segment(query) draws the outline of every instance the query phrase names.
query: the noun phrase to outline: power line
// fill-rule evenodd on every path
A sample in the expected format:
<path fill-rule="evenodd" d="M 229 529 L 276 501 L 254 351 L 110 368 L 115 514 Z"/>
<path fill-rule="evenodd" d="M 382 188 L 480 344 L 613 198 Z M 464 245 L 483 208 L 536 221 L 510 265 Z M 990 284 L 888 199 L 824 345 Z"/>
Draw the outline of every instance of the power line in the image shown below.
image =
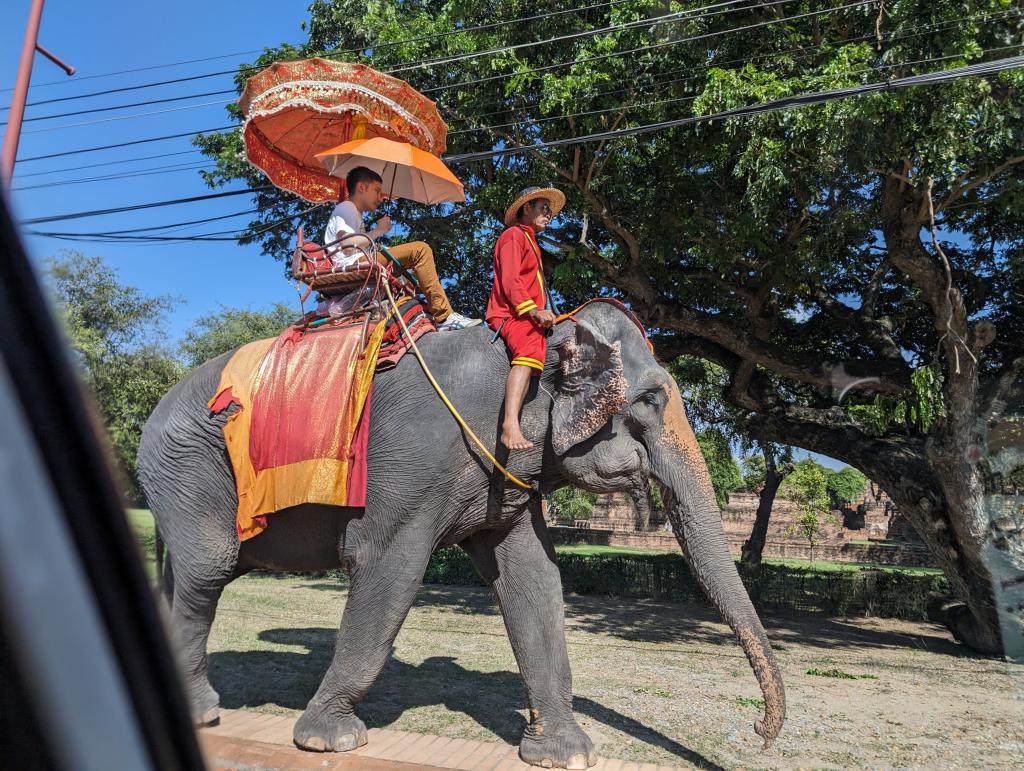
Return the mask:
<path fill-rule="evenodd" d="M 587 37 L 591 37 L 613 31 L 624 30 L 670 22 L 706 18 L 740 10 L 752 10 L 748 7 L 704 15 L 703 11 L 735 5 L 744 0 L 727 0 L 701 8 L 673 12 L 659 16 L 612 25 L 595 30 L 586 30 L 545 39 L 498 47 L 482 51 L 472 52 L 418 62 L 388 70 L 388 75 L 431 66 L 455 63 L 469 59 L 509 52 L 542 45 Z M 768 7 L 792 1 L 790 0 L 776 0 L 772 2 L 762 3 L 759 7 Z M 877 0 L 867 0 L 873 3 Z"/>
<path fill-rule="evenodd" d="M 197 147 L 189 150 L 138 157 L 113 161 L 109 161 L 93 164 L 84 165 L 76 167 L 64 167 L 45 171 L 26 174 L 15 173 L 15 178 L 19 180 L 24 178 L 33 177 L 86 169 L 104 167 L 155 159 L 196 153 L 200 151 Z"/>
<path fill-rule="evenodd" d="M 199 163 L 180 164 L 136 171 L 66 180 L 61 180 L 12 188 L 12 192 L 17 192 L 38 189 L 69 186 L 80 184 L 131 178 L 202 169 L 212 169 L 216 168 L 207 161 Z"/>
<path fill-rule="evenodd" d="M 688 96 L 629 105 L 623 105 L 597 110 L 543 117 L 503 124 L 482 126 L 449 132 L 449 135 L 487 131 L 513 127 L 521 125 L 529 126 L 554 120 L 577 118 L 615 112 L 633 112 L 658 105 L 696 101 L 697 95 Z M 851 70 L 839 71 L 829 74 L 836 75 L 855 75 L 863 73 L 899 68 L 963 58 L 963 53 L 958 53 L 939 57 L 934 57 L 885 65 L 869 66 Z M 1021 48 L 1021 43 L 983 50 L 978 53 L 983 54 Z M 692 79 L 680 79 L 672 82 L 692 82 Z"/>
<path fill-rule="evenodd" d="M 532 21 L 572 13 L 578 13 L 588 10 L 613 4 L 613 2 L 603 2 L 594 5 L 544 13 L 517 19 L 495 22 L 397 41 L 388 41 L 368 44 L 361 47 L 321 54 L 321 58 L 331 59 L 342 55 L 386 48 L 480 30 Z M 261 71 L 269 65 L 249 65 L 231 70 L 214 72 L 101 91 L 85 94 L 44 100 L 27 103 L 28 107 L 95 97 L 114 93 L 118 93 L 226 75 L 235 75 Z M 287 60 L 277 60 L 273 63 Z"/>
<path fill-rule="evenodd" d="M 989 20 L 1016 14 L 1015 10 L 1000 13 L 969 15 L 950 20 L 940 24 L 927 24 L 908 28 L 908 30 L 923 30 L 925 31 L 892 36 L 888 38 L 888 42 L 904 39 L 941 30 L 954 25 L 962 21 L 975 20 Z M 177 155 L 199 152 L 196 148 L 191 150 L 145 156 L 135 159 L 118 160 L 29 174 L 20 173 L 16 175 L 18 179 L 90 168 L 96 168 Z M 846 44 L 874 38 L 874 33 L 862 36 L 835 41 L 827 41 L 811 48 L 802 48 L 792 49 L 788 51 L 765 54 L 747 59 L 738 59 L 722 62 L 713 62 L 698 71 L 706 71 L 710 66 L 721 67 L 729 64 L 773 58 L 782 54 L 796 51 L 806 52 L 829 45 L 835 45 Z M 628 92 L 629 88 L 599 92 L 595 97 Z M 678 68 L 680 69 L 658 72 L 656 76 L 662 76 L 682 71 L 693 72 L 692 68 Z M 692 80 L 688 78 L 683 78 L 656 84 L 659 88 L 674 83 Z M 508 108 L 501 110 L 476 116 L 472 120 L 478 120 L 489 115 L 500 114 L 508 111 Z M 42 159 L 56 156 L 41 156 L 34 158 L 22 159 L 22 162 Z M 205 133 L 224 129 L 205 129 L 200 132 L 190 132 L 187 136 L 193 133 Z M 160 141 L 169 137 L 158 137 L 143 141 Z M 153 100 L 149 103 L 161 102 L 166 100 Z M 460 121 L 471 120 L 467 118 L 459 118 Z M 175 135 L 169 138 L 175 138 L 183 135 Z M 133 105 L 122 105 L 119 107 L 128 107 Z M 79 111 L 80 114 L 92 111 Z M 187 97 L 177 97 L 174 99 L 182 99 Z M 148 104 L 144 102 L 138 104 Z"/>
<path fill-rule="evenodd" d="M 22 123 L 37 121 L 57 119 L 101 112 L 106 112 L 137 107 L 180 101 L 196 98 L 204 98 L 210 96 L 237 95 L 237 89 L 227 89 L 218 91 L 149 100 L 140 102 L 74 111 L 50 115 L 25 118 Z M 7 121 L 2 121 L 0 125 L 7 125 Z"/>
<path fill-rule="evenodd" d="M 254 188 L 248 188 L 198 196 L 111 208 L 105 209 L 46 216 L 23 221 L 21 225 L 33 225 L 51 222 L 107 215 L 180 204 L 190 203 L 259 192 L 275 188 L 273 185 L 265 185 Z"/>
<path fill-rule="evenodd" d="M 859 95 L 952 81 L 964 78 L 996 74 L 1003 71 L 1024 67 L 1024 55 L 976 64 L 948 70 L 821 92 L 794 95 L 764 103 L 746 106 L 701 116 L 693 116 L 650 124 L 529 145 L 493 149 L 488 151 L 445 156 L 444 161 L 452 163 L 465 162 L 519 154 L 538 150 L 639 135 L 700 122 L 710 122 L 783 110 L 795 107 L 815 105 Z"/>
<path fill-rule="evenodd" d="M 199 133 L 210 133 L 239 128 L 238 125 L 225 126 L 181 133 L 131 141 L 96 147 L 79 149 L 26 158 L 18 158 L 18 163 L 23 163 L 49 159 L 124 147 L 185 137 L 192 137 Z"/>
<path fill-rule="evenodd" d="M 494 149 L 482 152 L 446 156 L 444 160 L 451 163 L 467 162 L 552 148 L 639 135 L 700 122 L 710 122 L 805 106 L 809 106 L 871 93 L 899 90 L 915 86 L 943 83 L 964 78 L 986 76 L 1013 69 L 1024 67 L 1024 56 L 1017 56 L 947 70 L 820 92 L 793 95 L 768 102 L 736 108 L 707 115 L 695 116 L 535 144 Z M 73 213 L 32 219 L 20 224 L 31 225 L 159 207 L 252 193 L 272 189 L 272 184 L 255 188 L 231 191 L 201 196 L 108 209 Z"/>
<path fill-rule="evenodd" d="M 574 113 L 549 116 L 495 125 L 480 126 L 448 132 L 453 135 L 510 128 L 520 125 L 530 125 L 624 111 L 631 113 L 648 109 L 656 106 L 694 101 L 698 96 L 692 95 L 682 97 L 637 103 Z M 180 171 L 208 168 L 215 168 L 204 162 L 192 164 L 179 164 L 116 174 L 91 177 L 15 188 L 14 191 L 27 190 L 143 176 Z M 952 54 L 947 56 L 927 58 L 911 61 L 865 67 L 833 73 L 837 75 L 850 75 L 918 65 L 962 58 L 963 54 Z M 1010 45 L 981 51 L 981 55 L 1020 47 L 1018 45 Z M 695 79 L 681 78 L 658 85 L 660 87 L 678 82 L 694 82 Z M 475 116 L 472 120 L 479 120 L 480 116 Z"/>
<path fill-rule="evenodd" d="M 43 231 L 27 231 L 32 235 L 54 238 L 62 240 L 84 240 L 96 243 L 109 242 L 128 242 L 132 243 L 167 242 L 224 241 L 237 241 L 246 236 L 252 237 L 256 236 L 306 215 L 326 204 L 321 203 L 314 205 L 303 210 L 267 224 L 249 233 L 241 233 L 233 230 L 217 231 L 205 234 L 185 236 L 129 235 L 118 235 L 114 233 L 90 234 L 78 234 L 50 233 Z"/>
<path fill-rule="evenodd" d="M 72 128 L 76 128 L 112 122 L 142 118 L 218 105 L 224 105 L 234 103 L 235 99 L 214 101 L 163 109 L 149 112 L 110 117 L 76 123 L 33 129 L 21 133 L 26 134 L 47 133 Z"/>
<path fill-rule="evenodd" d="M 461 87 L 474 86 L 500 79 L 539 73 L 570 66 L 617 57 L 632 53 L 650 51 L 677 44 L 696 41 L 749 30 L 799 19 L 813 17 L 875 3 L 879 0 L 859 0 L 846 5 L 766 21 L 669 41 L 601 55 L 577 59 L 530 69 L 526 71 L 490 76 L 474 80 L 423 89 L 422 93 L 427 94 Z"/>
<path fill-rule="evenodd" d="M 651 73 L 652 77 L 660 78 L 682 72 L 693 73 L 702 73 L 712 68 L 720 68 L 733 64 L 745 64 L 753 62 L 780 58 L 786 54 L 794 54 L 794 58 L 803 58 L 809 56 L 818 49 L 830 46 L 839 46 L 869 40 L 874 40 L 878 37 L 875 31 L 864 35 L 836 40 L 828 40 L 814 46 L 799 46 L 791 49 L 729 60 L 710 62 L 701 67 L 683 67 Z M 1009 16 L 1019 15 L 1019 11 L 1006 11 L 992 14 L 985 13 L 968 15 L 947 20 L 939 24 L 926 24 L 904 28 L 905 34 L 889 35 L 884 40 L 889 44 L 940 31 L 956 25 L 963 21 L 988 21 Z M 449 123 L 461 123 L 495 115 L 501 115 L 513 110 L 513 106 L 507 105 L 502 109 L 470 117 L 456 117 Z M 696 78 L 688 77 L 656 82 L 652 84 L 658 89 L 681 82 L 695 82 Z M 593 93 L 592 98 L 632 92 L 634 86 Z M 990 49 L 980 53 L 988 53 L 999 49 Z M 903 66 L 909 66 L 914 63 L 904 63 Z"/>
<path fill-rule="evenodd" d="M 370 49 L 377 50 L 410 43 L 443 38 L 455 35 L 546 18 L 550 18 L 570 13 L 581 13 L 585 11 L 612 5 L 623 0 L 613 0 L 587 6 L 572 8 L 504 21 L 487 23 L 469 27 L 458 27 L 453 30 L 394 41 L 388 41 L 368 44 L 361 47 L 332 52 L 328 55 L 324 53 L 323 58 L 328 58 L 346 53 L 358 53 Z M 108 73 L 78 77 L 73 81 L 64 80 L 47 82 L 33 86 L 34 88 L 65 84 L 150 70 L 166 68 L 245 55 L 263 53 L 265 49 L 260 49 L 163 64 L 123 70 Z M 211 77 L 224 74 L 230 74 L 239 70 L 223 71 L 202 76 Z M 300 48 L 303 43 L 295 43 L 291 47 Z M 14 89 L 6 88 L 0 92 L 8 92 Z"/>
<path fill-rule="evenodd" d="M 856 0 L 856 2 L 834 8 L 810 12 L 766 21 L 740 27 L 723 30 L 618 52 L 566 62 L 562 62 L 533 69 L 527 72 L 535 73 L 582 63 L 610 58 L 636 52 L 657 49 L 665 46 L 705 39 L 731 33 L 739 32 L 798 19 L 814 17 L 824 14 L 853 8 L 874 3 L 879 0 Z M 138 144 L 177 137 L 172 136 L 141 140 L 125 144 L 83 149 L 24 159 L 18 159 L 20 163 L 67 155 L 115 148 L 129 144 Z M 422 90 L 427 93 L 478 84 L 496 79 L 504 79 L 528 73 L 509 73 L 476 80 L 457 83 Z M 237 128 L 237 125 L 206 130 L 191 133 L 207 133 Z M 791 0 L 775 0 L 775 4 Z"/>
<path fill-rule="evenodd" d="M 143 101 L 134 103 L 61 113 L 50 115 L 27 118 L 24 122 L 54 119 L 64 117 L 69 117 L 97 112 L 110 111 L 203 97 L 237 94 L 237 89 L 225 90 L 198 94 Z M 513 46 L 468 53 L 460 55 L 456 58 L 460 60 L 549 43 L 582 36 L 593 36 L 613 29 L 626 28 L 636 25 L 651 25 L 659 23 L 667 17 L 663 16 L 648 20 L 641 20 L 612 26 L 597 30 L 586 31 L 540 41 L 534 41 Z M 401 68 L 384 71 L 390 74 L 418 66 L 428 66 L 456 59 L 447 59 L 425 60 L 421 62 L 414 62 Z M 33 106 L 58 101 L 64 101 L 114 93 L 114 89 L 102 92 L 31 103 L 27 106 Z M 668 15 L 675 17 L 682 13 L 691 14 L 724 6 L 732 5 L 743 0 L 729 0 L 721 3 L 687 11 L 678 12 Z M 693 17 L 684 17 L 677 20 L 709 18 L 721 14 L 704 14 Z M 154 87 L 181 81 L 161 81 L 150 85 Z M 765 6 L 785 3 L 793 0 L 775 0 Z M 237 71 L 226 71 L 211 74 L 210 76 L 229 74 Z M 749 10 L 749 7 L 720 12 L 722 13 Z M 75 124 L 67 127 L 75 127 L 89 124 Z M 137 86 L 129 89 L 144 88 L 148 86 Z M 249 69 L 262 70 L 263 67 Z M 7 125 L 3 121 L 0 125 Z M 877 0 L 864 0 L 872 2 Z"/>

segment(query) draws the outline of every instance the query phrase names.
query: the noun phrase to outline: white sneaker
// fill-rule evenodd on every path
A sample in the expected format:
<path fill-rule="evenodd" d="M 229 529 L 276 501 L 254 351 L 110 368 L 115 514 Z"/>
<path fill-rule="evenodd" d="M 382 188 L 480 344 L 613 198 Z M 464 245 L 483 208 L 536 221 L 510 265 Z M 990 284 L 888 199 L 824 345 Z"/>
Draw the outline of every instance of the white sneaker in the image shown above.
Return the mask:
<path fill-rule="evenodd" d="M 482 323 L 482 319 L 474 319 L 466 317 L 454 311 L 438 326 L 438 330 L 449 331 L 454 331 L 479 325 Z"/>

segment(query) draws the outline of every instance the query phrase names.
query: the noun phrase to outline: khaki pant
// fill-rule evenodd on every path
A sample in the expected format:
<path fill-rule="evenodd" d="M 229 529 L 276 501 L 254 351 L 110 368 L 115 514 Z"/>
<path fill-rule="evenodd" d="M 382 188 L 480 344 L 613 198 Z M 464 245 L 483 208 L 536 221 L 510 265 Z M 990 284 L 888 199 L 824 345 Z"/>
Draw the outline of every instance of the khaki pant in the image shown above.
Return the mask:
<path fill-rule="evenodd" d="M 388 247 L 388 251 L 397 259 L 402 266 L 408 269 L 415 275 L 421 291 L 426 297 L 428 310 L 438 323 L 443 322 L 452 312 L 452 307 L 439 280 L 431 247 L 424 242 L 416 241 Z M 381 255 L 382 264 L 388 264 L 387 258 Z"/>

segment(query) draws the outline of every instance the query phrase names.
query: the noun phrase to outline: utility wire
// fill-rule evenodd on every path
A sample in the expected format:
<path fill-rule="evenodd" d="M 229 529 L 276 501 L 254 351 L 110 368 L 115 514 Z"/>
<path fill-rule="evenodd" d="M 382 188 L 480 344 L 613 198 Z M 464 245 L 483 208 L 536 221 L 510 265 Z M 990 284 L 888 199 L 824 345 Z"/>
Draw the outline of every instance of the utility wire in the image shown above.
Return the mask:
<path fill-rule="evenodd" d="M 267 224 L 249 233 L 242 233 L 233 230 L 219 231 L 211 233 L 187 236 L 170 236 L 140 235 L 136 236 L 107 234 L 81 234 L 78 239 L 94 242 L 119 241 L 126 241 L 134 243 L 157 242 L 231 241 L 237 241 L 244 237 L 254 237 L 282 225 L 287 224 L 300 217 L 304 216 L 325 205 L 321 202 L 303 210 Z M 63 233 L 49 233 L 42 231 L 27 231 L 32 235 L 42 236 L 64 240 L 77 240 Z M 98 236 L 94 238 L 89 235 Z"/>
<path fill-rule="evenodd" d="M 113 111 L 213 96 L 237 95 L 237 89 L 227 89 L 137 102 L 26 118 L 23 122 L 42 121 L 89 114 Z M 1016 11 L 1006 11 L 999 13 L 969 15 L 946 21 L 941 24 L 924 25 L 908 28 L 915 29 L 928 28 L 934 30 L 942 29 L 968 19 L 988 20 L 1020 14 Z M 792 49 L 788 52 L 813 50 L 828 45 L 847 43 L 877 38 L 875 32 L 861 36 L 817 45 L 810 48 Z M 118 119 L 150 116 L 163 113 L 159 112 L 153 112 L 119 117 Z M 913 35 L 900 34 L 887 38 L 888 42 L 913 37 Z M 658 73 L 660 75 L 693 70 L 687 68 L 682 68 Z M 751 58 L 750 61 L 778 56 L 781 52 Z M 70 128 L 93 124 L 89 123 L 80 123 L 58 128 Z M 732 62 L 716 62 L 713 66 L 722 66 Z M 618 93 L 629 89 L 622 89 L 606 93 Z M 206 106 L 213 103 L 206 103 L 189 107 Z M 477 117 L 485 117 L 492 113 L 488 113 Z M 24 133 L 36 133 L 34 130 Z M 1 127 L 7 122 L 0 122 Z M 705 71 L 708 66 L 700 69 Z"/>
<path fill-rule="evenodd" d="M 660 80 L 666 76 L 684 72 L 694 74 L 704 73 L 713 68 L 719 69 L 734 64 L 741 64 L 782 58 L 785 54 L 793 54 L 793 58 L 800 59 L 810 56 L 819 49 L 832 46 L 843 46 L 867 40 L 876 40 L 878 35 L 874 32 L 863 35 L 835 40 L 827 40 L 815 46 L 800 47 L 753 56 L 721 61 L 712 61 L 701 67 L 682 67 L 650 73 L 651 77 L 658 79 L 651 85 L 658 89 L 681 82 L 697 82 L 697 78 L 691 77 Z M 1018 10 L 990 14 L 984 13 L 958 17 L 939 24 L 927 24 L 904 28 L 905 34 L 890 35 L 885 38 L 885 43 L 890 44 L 941 31 L 965 21 L 988 21 L 1009 16 L 1021 15 Z M 451 119 L 450 124 L 469 122 L 496 115 L 502 115 L 522 108 L 517 105 L 506 104 L 502 109 L 469 117 L 458 117 Z M 634 92 L 636 86 L 632 85 L 627 87 L 597 92 L 591 98 Z M 990 49 L 980 53 L 987 53 L 998 49 Z M 904 63 L 904 67 L 914 63 Z"/>
<path fill-rule="evenodd" d="M 941 24 L 928 24 L 907 28 L 913 34 L 904 34 L 892 36 L 886 39 L 889 43 L 939 31 L 963 21 L 990 20 L 1016 14 L 1015 10 L 1000 13 L 970 15 L 947 21 Z M 776 58 L 782 54 L 798 52 L 797 56 L 809 55 L 812 50 L 831 45 L 843 45 L 875 38 L 875 33 L 836 41 L 827 41 L 810 48 L 797 48 L 781 52 L 776 52 L 746 59 L 737 59 L 720 62 L 713 62 L 697 71 L 702 72 L 712 67 L 723 67 L 730 64 Z M 15 177 L 20 180 L 25 178 L 92 168 L 98 168 L 140 161 L 186 154 L 198 153 L 198 149 L 145 156 L 137 158 L 117 160 L 27 174 L 18 172 Z M 506 106 L 504 109 L 482 114 L 471 118 L 459 118 L 452 122 L 478 121 L 482 118 L 509 112 L 511 108 Z M 680 68 L 654 73 L 655 78 L 680 72 L 694 72 L 693 68 Z M 655 83 L 657 89 L 680 82 L 690 82 L 692 78 L 679 78 L 672 80 Z M 599 92 L 592 96 L 597 97 L 629 92 L 629 87 Z M 161 102 L 166 100 L 153 100 L 149 103 Z M 76 114 L 82 114 L 93 111 L 80 111 Z M 476 128 L 462 131 L 483 130 Z M 463 133 L 454 130 L 451 134 Z M 118 107 L 129 107 L 133 105 L 122 105 Z M 204 133 L 217 129 L 206 129 Z M 577 117 L 585 114 L 577 114 L 572 117 Z M 913 63 L 904 63 L 904 67 Z M 158 141 L 162 138 L 146 141 Z M 503 126 L 493 126 L 498 129 Z"/>
<path fill-rule="evenodd" d="M 639 135 L 701 122 L 710 122 L 783 110 L 797 107 L 815 105 L 866 94 L 899 90 L 915 86 L 942 83 L 969 77 L 979 77 L 1024 67 L 1024 56 L 1017 56 L 942 71 L 887 80 L 882 82 L 807 94 L 799 94 L 768 102 L 736 108 L 702 116 L 693 116 L 650 124 L 521 146 L 498 148 L 487 151 L 444 156 L 447 163 L 458 163 L 521 154 L 538 150 Z"/>
<path fill-rule="evenodd" d="M 210 133 L 239 128 L 238 124 L 194 131 L 130 141 L 97 147 L 79 149 L 26 158 L 19 158 L 17 163 L 23 163 L 49 159 L 124 147 L 185 137 L 193 137 L 198 133 Z"/>
<path fill-rule="evenodd" d="M 638 52 L 645 52 L 683 43 L 707 39 L 800 19 L 813 17 L 875 3 L 879 0 L 859 0 L 855 2 L 833 8 L 799 14 L 752 24 L 664 42 L 606 54 L 576 59 L 572 61 L 556 63 L 524 71 L 490 76 L 474 80 L 422 89 L 422 93 L 426 94 L 458 88 L 478 85 L 496 80 L 550 71 L 556 69 L 612 58 Z"/>
<path fill-rule="evenodd" d="M 697 94 L 682 97 L 642 102 L 568 114 L 561 114 L 495 125 L 478 126 L 449 132 L 449 136 L 468 133 L 493 131 L 520 126 L 529 126 L 559 120 L 564 120 L 618 112 L 636 113 L 657 106 L 695 101 Z M 15 188 L 14 191 L 28 190 L 144 176 L 197 169 L 214 168 L 205 162 L 191 164 L 178 164 L 122 173 L 46 183 Z M 934 57 L 885 65 L 874 65 L 833 73 L 835 75 L 851 75 L 939 62 L 962 58 L 963 54 L 958 53 L 940 57 Z M 979 53 L 984 54 L 1019 48 L 1019 44 L 987 49 Z M 658 88 L 678 82 L 694 82 L 694 79 L 683 78 L 658 84 Z M 478 121 L 482 116 L 477 116 L 471 120 Z"/>
<path fill-rule="evenodd" d="M 74 167 L 65 167 L 39 172 L 35 172 L 27 174 L 20 174 L 15 171 L 15 178 L 19 180 L 25 178 L 33 177 L 86 169 L 104 167 L 155 159 L 190 154 L 199 152 L 198 148 L 194 148 L 188 150 L 117 160 L 85 165 Z"/>
<path fill-rule="evenodd" d="M 190 203 L 259 192 L 275 188 L 273 185 L 265 185 L 254 188 L 248 188 L 198 196 L 111 208 L 105 209 L 46 216 L 23 221 L 21 225 L 33 225 L 51 222 L 107 215 L 180 204 Z"/>
<path fill-rule="evenodd" d="M 23 134 L 32 134 L 43 133 L 107 123 L 155 116 L 174 112 L 178 112 L 213 106 L 221 106 L 233 103 L 235 99 L 213 101 L 164 109 L 142 113 L 135 113 L 127 115 L 109 117 L 76 123 L 33 129 L 21 132 Z"/>
<path fill-rule="evenodd" d="M 88 183 L 150 176 L 185 171 L 217 168 L 208 161 L 207 162 L 180 164 L 135 171 L 66 180 L 62 180 L 23 186 L 12 188 L 12 192 L 16 192 L 57 187 L 71 186 Z"/>
<path fill-rule="evenodd" d="M 225 90 L 151 100 L 112 106 L 26 118 L 24 122 L 47 120 L 93 113 L 125 109 L 156 104 L 210 96 L 234 95 L 238 93 L 236 89 Z M 533 46 L 584 35 L 595 35 L 620 26 L 643 23 L 649 25 L 659 23 L 665 17 L 658 17 L 652 20 L 642 20 L 606 28 L 602 30 L 592 30 L 551 39 L 521 44 L 517 46 L 492 49 L 488 51 L 474 52 L 459 55 L 459 60 L 481 56 L 522 47 Z M 418 63 L 414 62 L 405 67 L 386 71 L 390 74 L 412 67 L 432 65 L 436 63 L 441 63 L 441 58 Z M 694 13 L 721 6 L 734 4 L 743 0 L 731 0 L 727 2 L 679 13 Z M 93 94 L 70 97 L 68 99 L 86 98 L 91 96 L 102 95 L 113 92 L 97 92 Z M 791 0 L 777 0 L 764 5 L 773 5 L 793 1 Z M 694 18 L 698 19 L 709 18 L 720 14 L 705 14 Z M 153 85 L 164 85 L 175 81 L 163 81 Z M 747 8 L 741 8 L 723 12 L 732 12 L 751 9 Z M 46 102 L 30 103 L 28 106 L 48 103 Z M 87 124 L 74 124 L 74 127 Z M 0 122 L 0 125 L 6 125 L 6 122 Z M 872 2 L 877 0 L 865 0 Z M 224 73 L 214 73 L 219 75 Z"/>
<path fill-rule="evenodd" d="M 719 31 L 613 53 L 566 62 L 562 62 L 533 69 L 525 73 L 511 73 L 493 76 L 481 79 L 445 85 L 428 89 L 423 89 L 422 93 L 428 93 L 479 84 L 497 79 L 505 79 L 519 75 L 540 72 L 623 55 L 640 51 L 652 50 L 666 46 L 709 38 L 803 18 L 815 17 L 824 14 L 853 8 L 878 2 L 878 0 L 858 0 L 843 6 L 791 16 Z M 131 144 L 138 144 L 177 137 L 172 135 L 97 148 L 88 148 L 23 159 L 18 159 L 19 163 L 114 148 Z M 236 128 L 237 125 L 219 128 L 207 129 L 195 133 L 208 133 Z M 775 2 L 787 2 L 790 0 L 775 0 Z"/>
<path fill-rule="evenodd" d="M 581 13 L 585 11 L 612 5 L 623 0 L 613 0 L 587 6 L 571 8 L 539 14 L 533 16 L 483 24 L 469 27 L 458 27 L 452 30 L 393 41 L 377 42 L 354 48 L 324 54 L 323 58 L 349 53 L 358 53 L 368 50 L 378 50 L 411 43 L 444 38 L 449 36 L 559 16 L 570 13 Z M 267 49 L 260 49 L 163 64 L 129 69 L 94 75 L 77 77 L 75 81 L 61 80 L 38 84 L 34 88 L 65 84 L 138 72 L 172 67 L 239 56 L 263 53 Z M 237 70 L 206 74 L 202 77 L 210 77 L 238 72 Z M 290 44 L 295 48 L 300 48 L 304 43 Z M 9 92 L 14 89 L 6 88 L 0 92 Z M 262 67 L 248 67 L 248 69 L 262 69 Z"/>
<path fill-rule="evenodd" d="M 112 111 L 172 102 L 211 96 L 238 95 L 236 89 L 223 90 L 156 99 L 126 104 L 109 106 L 27 118 L 23 119 L 23 123 L 36 121 L 49 120 L 95 113 Z M 2 121 L 0 125 L 7 125 L 7 121 Z"/>
<path fill-rule="evenodd" d="M 454 135 L 522 126 L 528 127 L 537 124 L 555 120 L 576 118 L 616 112 L 634 112 L 659 105 L 696 101 L 698 94 L 683 97 L 623 105 L 596 110 L 538 118 L 496 125 L 479 126 L 449 132 L 449 136 Z M 885 65 L 873 65 L 850 70 L 828 73 L 832 75 L 854 75 L 885 70 L 964 58 L 964 54 L 958 53 L 949 55 L 922 59 Z M 994 53 L 1011 49 L 1019 49 L 1023 44 L 1013 44 L 1006 46 L 982 50 L 979 54 Z M 678 79 L 684 82 L 693 82 L 687 79 Z"/>
<path fill-rule="evenodd" d="M 639 135 L 701 122 L 710 122 L 818 104 L 878 92 L 899 90 L 915 86 L 949 82 L 965 78 L 981 77 L 1024 67 L 1024 56 L 1015 56 L 998 60 L 935 72 L 815 93 L 793 95 L 769 102 L 735 108 L 707 115 L 695 116 L 534 144 L 491 149 L 487 151 L 446 156 L 444 160 L 451 163 L 467 162 L 525 153 L 551 148 Z M 266 185 L 255 188 L 229 191 L 201 196 L 122 207 L 49 216 L 23 221 L 22 226 L 111 214 L 246 194 L 272 189 L 274 185 Z"/>
<path fill-rule="evenodd" d="M 321 58 L 331 59 L 345 54 L 360 53 L 369 50 L 378 50 L 405 44 L 497 27 L 528 22 L 571 13 L 578 13 L 595 8 L 611 5 L 611 2 L 604 2 L 595 5 L 549 12 L 522 18 L 491 23 L 397 41 L 387 41 L 380 43 L 372 43 L 356 48 L 319 54 Z M 259 72 L 271 64 L 286 60 L 277 60 L 266 65 L 248 65 L 231 70 L 220 71 L 106 90 L 78 95 L 31 102 L 25 106 L 29 107 L 95 97 L 115 93 L 120 93 L 171 84 L 227 75 L 235 75 Z M 731 0 L 736 3 L 741 0 Z"/>

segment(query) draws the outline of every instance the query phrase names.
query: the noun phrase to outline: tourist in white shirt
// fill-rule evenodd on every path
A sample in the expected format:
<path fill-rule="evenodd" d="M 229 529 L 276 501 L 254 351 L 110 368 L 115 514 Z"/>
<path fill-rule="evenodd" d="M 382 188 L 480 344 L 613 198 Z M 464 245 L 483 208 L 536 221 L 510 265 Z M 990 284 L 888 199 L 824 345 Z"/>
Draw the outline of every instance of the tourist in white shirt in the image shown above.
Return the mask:
<path fill-rule="evenodd" d="M 382 179 L 376 172 L 364 167 L 356 167 L 346 177 L 348 199 L 338 204 L 332 212 L 325 232 L 324 246 L 336 265 L 343 266 L 354 264 L 364 256 L 358 247 L 367 248 L 371 239 L 380 238 L 392 229 L 391 219 L 386 215 L 380 218 L 372 229 L 367 232 L 362 215 L 376 210 L 385 199 L 382 189 Z M 406 268 L 412 271 L 427 301 L 427 307 L 441 330 L 455 330 L 478 325 L 482 320 L 467 318 L 453 310 L 438 277 L 431 247 L 424 242 L 411 242 L 388 247 L 389 252 Z M 381 263 L 386 264 L 386 259 L 380 256 Z"/>

